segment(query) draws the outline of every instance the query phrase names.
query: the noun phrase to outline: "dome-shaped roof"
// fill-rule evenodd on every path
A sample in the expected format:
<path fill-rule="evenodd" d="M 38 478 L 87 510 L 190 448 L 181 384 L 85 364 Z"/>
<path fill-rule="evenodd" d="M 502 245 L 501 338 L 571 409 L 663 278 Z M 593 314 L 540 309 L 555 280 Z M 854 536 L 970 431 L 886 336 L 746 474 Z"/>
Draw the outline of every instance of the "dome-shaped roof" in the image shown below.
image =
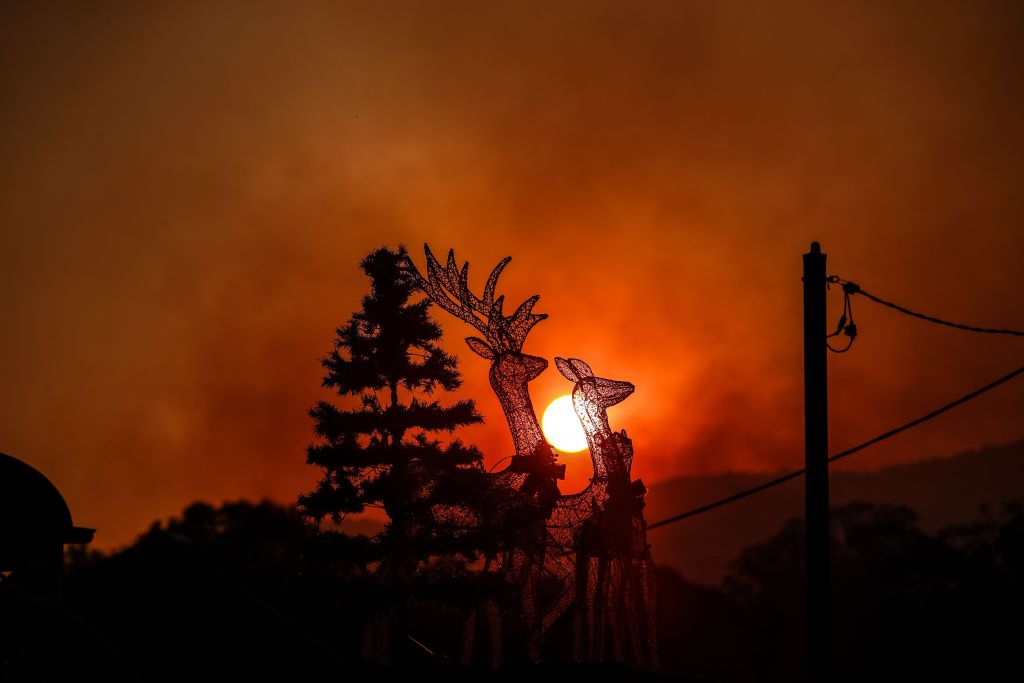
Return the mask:
<path fill-rule="evenodd" d="M 60 492 L 42 473 L 16 458 L 0 453 L 0 525 L 9 525 L 33 528 L 58 535 L 63 543 L 85 543 L 92 539 L 93 530 L 74 527 L 70 510 Z"/>

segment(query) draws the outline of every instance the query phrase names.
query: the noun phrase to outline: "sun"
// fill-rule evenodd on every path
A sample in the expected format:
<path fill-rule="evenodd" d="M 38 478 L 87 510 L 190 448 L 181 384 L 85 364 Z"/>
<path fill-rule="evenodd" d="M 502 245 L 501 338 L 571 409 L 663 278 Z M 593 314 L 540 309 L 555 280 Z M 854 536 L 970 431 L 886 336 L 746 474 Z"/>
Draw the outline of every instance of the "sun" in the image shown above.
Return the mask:
<path fill-rule="evenodd" d="M 582 451 L 587 448 L 585 433 L 573 407 L 571 395 L 563 395 L 553 400 L 545 410 L 542 417 L 542 428 L 544 435 L 550 444 L 560 451 L 571 453 Z"/>

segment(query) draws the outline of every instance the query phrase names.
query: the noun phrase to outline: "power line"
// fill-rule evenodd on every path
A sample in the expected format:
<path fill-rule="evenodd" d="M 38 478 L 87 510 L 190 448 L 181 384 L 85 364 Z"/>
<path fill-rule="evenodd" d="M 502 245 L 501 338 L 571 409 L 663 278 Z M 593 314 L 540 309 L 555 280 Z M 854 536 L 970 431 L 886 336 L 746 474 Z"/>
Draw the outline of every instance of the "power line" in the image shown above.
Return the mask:
<path fill-rule="evenodd" d="M 797 470 L 762 484 L 714 502 L 651 524 L 646 527 L 647 531 L 663 526 L 686 519 L 734 502 L 799 477 L 806 473 L 804 468 Z"/>
<path fill-rule="evenodd" d="M 858 452 L 940 415 L 989 391 L 1019 376 L 1024 373 L 1024 365 L 1011 372 L 935 410 L 851 448 L 828 458 L 830 463 L 841 459 Z M 645 527 L 650 530 L 683 520 L 726 505 L 789 481 L 805 474 L 806 470 L 802 468 L 764 483 L 719 500 L 651 524 Z"/>
<path fill-rule="evenodd" d="M 968 325 L 949 321 L 929 315 L 917 312 L 883 299 L 864 290 L 856 283 L 850 282 L 836 276 L 830 276 L 829 281 L 843 285 L 844 292 L 848 294 L 860 294 L 877 303 L 907 315 L 933 323 L 953 328 L 972 332 L 997 335 L 1006 335 L 1024 337 L 1024 331 L 998 328 L 986 328 Z"/>

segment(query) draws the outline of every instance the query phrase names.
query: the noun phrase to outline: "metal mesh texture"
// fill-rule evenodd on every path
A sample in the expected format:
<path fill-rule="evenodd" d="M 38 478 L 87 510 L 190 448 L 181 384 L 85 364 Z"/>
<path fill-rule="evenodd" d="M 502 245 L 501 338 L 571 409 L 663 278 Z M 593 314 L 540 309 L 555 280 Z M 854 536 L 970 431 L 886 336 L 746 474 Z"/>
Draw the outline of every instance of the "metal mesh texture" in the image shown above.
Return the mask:
<path fill-rule="evenodd" d="M 437 306 L 474 327 L 482 335 L 465 340 L 473 351 L 491 362 L 488 379 L 503 409 L 516 450 L 507 468 L 490 476 L 486 505 L 479 509 L 444 509 L 437 513 L 448 524 L 481 530 L 494 541 L 483 569 L 504 576 L 515 588 L 528 626 L 529 656 L 538 660 L 544 631 L 570 608 L 574 624 L 574 658 L 579 661 L 617 660 L 653 668 L 657 666 L 654 574 L 643 511 L 645 488 L 640 480 L 630 480 L 633 446 L 625 431 L 612 432 L 606 410 L 625 399 L 635 390 L 631 383 L 597 377 L 586 363 L 577 359 L 554 359 L 560 373 L 573 384 L 573 405 L 585 431 L 594 472 L 588 488 L 574 495 L 560 495 L 557 484 L 565 469 L 543 436 L 527 385 L 547 368 L 547 360 L 521 352 L 530 329 L 548 316 L 531 312 L 539 297 L 528 298 L 510 316 L 503 313 L 504 296 L 495 297 L 498 278 L 511 259 L 507 256 L 490 273 L 481 298 L 474 295 L 468 286 L 468 262 L 459 268 L 451 250 L 444 267 L 426 246 L 426 278 L 409 259 L 409 269 L 419 287 Z M 543 573 L 556 577 L 562 586 L 556 598 L 539 605 L 537 587 Z M 477 611 L 490 615 L 492 658 L 501 656 L 493 641 L 500 639 L 490 603 Z"/>

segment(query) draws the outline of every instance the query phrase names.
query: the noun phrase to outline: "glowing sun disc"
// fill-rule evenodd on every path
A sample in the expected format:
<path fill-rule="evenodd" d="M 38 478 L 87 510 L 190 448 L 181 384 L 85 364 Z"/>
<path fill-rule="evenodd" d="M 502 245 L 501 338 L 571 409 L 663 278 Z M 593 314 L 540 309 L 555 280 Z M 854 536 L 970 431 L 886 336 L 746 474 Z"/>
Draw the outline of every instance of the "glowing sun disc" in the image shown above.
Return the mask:
<path fill-rule="evenodd" d="M 542 430 L 548 442 L 558 450 L 564 452 L 572 453 L 581 451 L 587 448 L 585 433 L 573 407 L 571 395 L 563 395 L 553 400 L 545 410 L 542 417 Z"/>

